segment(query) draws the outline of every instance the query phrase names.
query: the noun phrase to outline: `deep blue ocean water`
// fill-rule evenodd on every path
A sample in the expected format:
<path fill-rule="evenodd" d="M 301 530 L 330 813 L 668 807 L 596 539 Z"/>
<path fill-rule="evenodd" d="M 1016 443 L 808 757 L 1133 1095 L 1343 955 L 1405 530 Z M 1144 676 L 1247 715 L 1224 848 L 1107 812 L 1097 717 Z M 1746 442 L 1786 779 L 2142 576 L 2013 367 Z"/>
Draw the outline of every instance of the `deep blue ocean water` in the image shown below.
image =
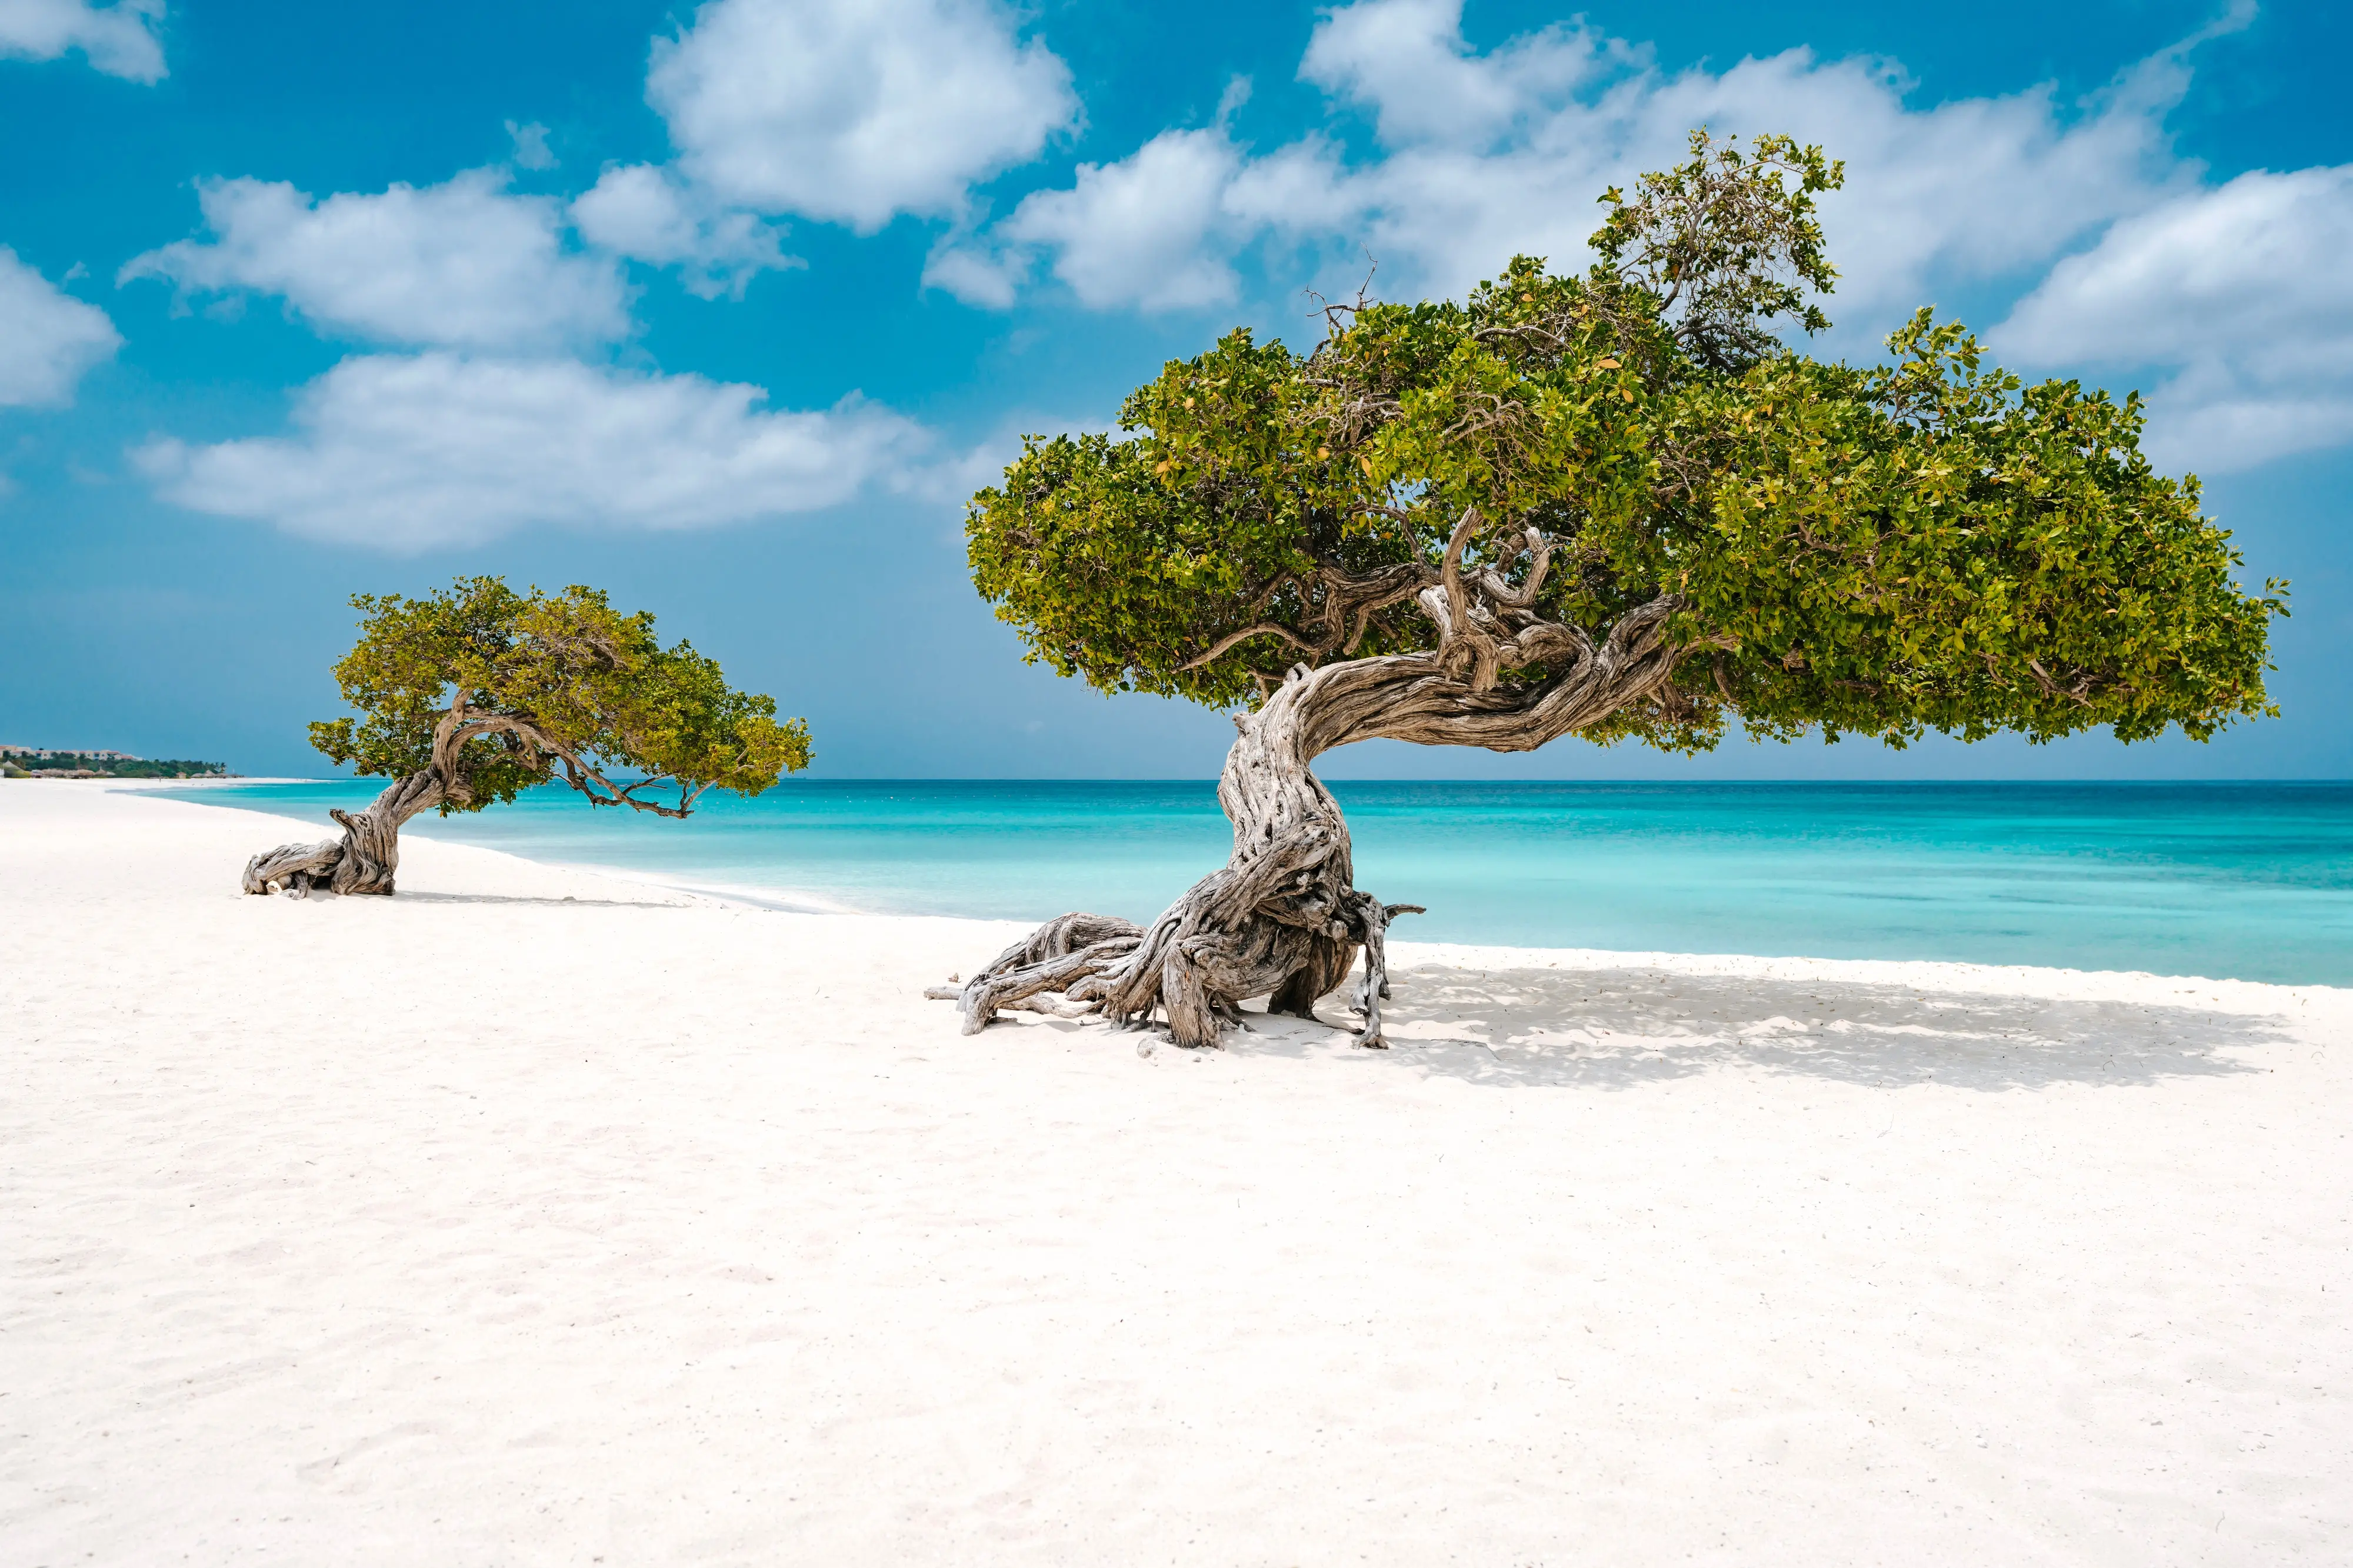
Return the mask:
<path fill-rule="evenodd" d="M 1399 921 L 1399 938 L 1618 950 L 1971 961 L 2353 985 L 2353 784 L 1522 784 L 1335 782 L 1352 826 L 1359 887 L 1430 912 Z M 785 906 L 1038 920 L 1082 908 L 1145 920 L 1226 856 L 1229 833 L 1209 782 L 788 781 L 753 801 L 713 795 L 685 822 L 589 808 L 569 791 L 552 787 L 482 814 L 417 820 L 410 832 L 683 885 L 733 889 Z M 364 804 L 379 785 L 363 781 L 158 792 L 302 818 L 288 839 L 331 835 L 326 807 Z"/>

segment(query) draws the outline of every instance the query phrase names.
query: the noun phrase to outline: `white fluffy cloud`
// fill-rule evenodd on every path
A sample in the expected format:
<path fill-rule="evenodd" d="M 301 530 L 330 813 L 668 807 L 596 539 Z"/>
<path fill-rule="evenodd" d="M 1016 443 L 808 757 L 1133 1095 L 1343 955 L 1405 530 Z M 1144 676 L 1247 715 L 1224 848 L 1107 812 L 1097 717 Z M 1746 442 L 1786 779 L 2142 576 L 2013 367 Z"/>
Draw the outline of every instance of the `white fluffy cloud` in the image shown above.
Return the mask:
<path fill-rule="evenodd" d="M 996 0 L 707 0 L 681 37 L 656 40 L 648 98 L 667 121 L 685 176 L 710 192 L 716 204 L 840 222 L 869 233 L 901 213 L 940 216 L 961 210 L 970 184 L 1035 156 L 1051 133 L 1073 122 L 1079 111 L 1067 67 L 1040 42 L 1020 40 L 1017 17 Z"/>
<path fill-rule="evenodd" d="M 1221 242 L 1233 227 L 1223 209 L 1243 160 L 1223 130 L 1164 132 L 1129 158 L 1110 166 L 1081 164 L 1072 189 L 1033 193 L 993 233 L 993 247 L 948 244 L 934 254 L 924 279 L 976 302 L 1008 305 L 1039 250 L 1050 255 L 1052 273 L 1089 307 L 1133 304 L 1147 310 L 1227 304 L 1237 294 L 1237 279 Z"/>
<path fill-rule="evenodd" d="M 105 312 L 57 289 L 7 247 L 0 246 L 0 405 L 53 405 L 69 402 L 80 375 L 115 353 L 121 341 Z"/>
<path fill-rule="evenodd" d="M 1691 126 L 1743 135 L 1779 130 L 1824 145 L 1848 164 L 1847 188 L 1822 203 L 1848 311 L 1869 315 L 1906 309 L 1944 279 L 1985 277 L 2043 262 L 2101 222 L 2149 202 L 2168 172 L 2160 121 L 2186 83 L 2170 56 L 2139 67 L 2088 113 L 2069 120 L 2043 89 L 1907 110 L 1903 79 L 1884 61 L 1820 61 L 1803 48 L 1712 72 L 1658 73 L 1623 45 L 1574 30 L 1538 35 L 1482 59 L 1462 51 L 1452 0 L 1374 0 L 1352 9 L 1444 13 L 1447 27 L 1402 40 L 1393 54 L 1342 47 L 1349 11 L 1335 15 L 1308 55 L 1308 74 L 1377 114 L 1391 154 L 1363 172 L 1333 171 L 1332 207 L 1356 213 L 1374 254 L 1408 262 L 1434 288 L 1453 291 L 1494 270 L 1515 248 L 1574 260 L 1600 216 L 1594 200 L 1603 187 L 1679 159 Z M 1484 113 L 1430 105 L 1487 104 Z"/>
<path fill-rule="evenodd" d="M 533 524 L 655 531 L 705 528 L 828 507 L 847 500 L 924 445 L 922 429 L 892 411 L 853 398 L 820 412 L 767 412 L 761 389 L 687 375 L 633 375 L 568 362 L 484 361 L 438 353 L 350 358 L 305 389 L 295 415 L 296 435 L 195 447 L 161 440 L 135 455 L 164 499 L 196 510 L 269 521 L 296 533 L 402 552 L 474 542 Z"/>
<path fill-rule="evenodd" d="M 681 266 L 687 289 L 709 300 L 723 293 L 740 299 L 752 278 L 763 269 L 783 269 L 806 264 L 782 252 L 780 232 L 752 213 L 712 207 L 702 189 L 681 183 L 670 170 L 639 163 L 607 169 L 593 188 L 575 200 L 570 210 L 573 223 L 586 241 L 609 251 L 659 266 Z"/>
<path fill-rule="evenodd" d="M 1118 164 L 1087 168 L 1071 190 L 1032 195 L 1009 218 L 943 253 L 929 279 L 976 303 L 1002 303 L 1039 255 L 1089 305 L 1217 304 L 1227 257 L 1261 238 L 1377 256 L 1390 290 L 1457 292 L 1522 250 L 1573 266 L 1600 216 L 1593 200 L 1604 187 L 1679 159 L 1688 129 L 1704 122 L 1722 134 L 1785 130 L 1848 161 L 1848 189 L 1823 204 L 1843 278 L 1836 307 L 1876 330 L 1943 282 L 1997 277 L 2043 264 L 2108 221 L 2161 200 L 2187 173 L 2168 156 L 2160 121 L 2187 84 L 2179 49 L 2143 63 L 2081 112 L 2070 112 L 2044 89 L 1911 110 L 1901 74 L 1884 61 L 1820 61 L 1803 48 L 1714 71 L 1661 72 L 1642 49 L 1577 26 L 1553 26 L 1482 55 L 1462 40 L 1460 0 L 1362 0 L 1330 13 L 1315 30 L 1300 74 L 1374 121 L 1378 155 L 1352 163 L 1328 140 L 1314 137 L 1253 157 L 1213 132 L 1165 134 Z"/>
<path fill-rule="evenodd" d="M 2063 260 L 1991 337 L 2005 355 L 2025 363 L 2096 370 L 2153 370 L 2171 375 L 2153 399 L 2151 443 L 2163 460 L 2218 472 L 2353 438 L 2353 178 L 2351 166 L 2246 174 L 2217 188 L 2190 193 L 2115 225 L 2091 251 Z"/>
<path fill-rule="evenodd" d="M 386 343 L 504 350 L 616 340 L 628 331 L 626 291 L 615 259 L 566 249 L 561 204 L 551 198 L 512 195 L 499 171 L 476 170 L 425 189 L 396 184 L 382 194 L 338 194 L 318 200 L 289 184 L 245 178 L 204 183 L 198 194 L 214 242 L 180 241 L 137 258 L 122 268 L 119 280 L 161 277 L 194 291 L 251 289 L 283 295 L 298 312 L 323 330 Z"/>
<path fill-rule="evenodd" d="M 81 51 L 94 69 L 145 84 L 162 79 L 166 74 L 165 59 L 156 32 L 165 11 L 164 0 L 118 0 L 107 6 L 86 0 L 0 0 L 0 57 L 51 60 L 74 48 Z"/>
<path fill-rule="evenodd" d="M 1637 49 L 1576 26 L 1556 26 L 1512 40 L 1483 57 L 1469 50 L 1461 34 L 1461 0 L 1377 0 L 1334 9 L 1315 29 L 1299 71 L 1300 78 L 1375 110 L 1380 140 L 1391 147 L 1430 142 L 1474 147 L 1492 145 L 1516 130 L 1524 132 L 1532 110 L 1560 103 L 1610 71 L 1638 68 L 1645 58 Z"/>

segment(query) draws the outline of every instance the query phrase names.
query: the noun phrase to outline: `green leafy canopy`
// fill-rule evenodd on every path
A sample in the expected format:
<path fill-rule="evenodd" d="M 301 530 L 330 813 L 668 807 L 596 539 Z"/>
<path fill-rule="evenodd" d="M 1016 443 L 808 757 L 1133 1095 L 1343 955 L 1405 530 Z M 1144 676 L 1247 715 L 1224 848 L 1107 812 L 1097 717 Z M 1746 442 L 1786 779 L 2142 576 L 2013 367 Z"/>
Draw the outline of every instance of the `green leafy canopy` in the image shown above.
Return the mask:
<path fill-rule="evenodd" d="M 475 576 L 420 597 L 355 595 L 363 635 L 333 670 L 345 700 L 360 714 L 310 726 L 313 746 L 364 775 L 403 776 L 435 767 L 437 735 L 481 727 L 459 745 L 439 808 L 445 815 L 512 800 L 522 789 L 560 776 L 597 804 L 626 804 L 681 816 L 708 787 L 754 795 L 810 761 L 810 739 L 804 721 L 777 721 L 774 699 L 732 689 L 717 664 L 682 641 L 666 649 L 656 640 L 652 616 L 617 613 L 603 593 L 575 584 L 558 595 L 516 592 L 497 577 Z M 680 790 L 677 808 L 653 808 L 639 792 L 670 784 Z"/>
<path fill-rule="evenodd" d="M 1665 692 L 1586 731 L 1680 750 L 1711 747 L 1736 718 L 1753 736 L 1866 732 L 1899 746 L 1929 728 L 1973 740 L 2006 729 L 2042 741 L 2105 724 L 2129 742 L 2178 727 L 2201 740 L 2238 717 L 2265 713 L 2266 635 L 2286 584 L 2242 592 L 2228 534 L 2200 514 L 2197 481 L 2160 476 L 2140 452 L 2143 405 L 2061 379 L 2030 384 L 1989 363 L 1973 337 L 1924 310 L 1889 340 L 1886 363 L 1823 363 L 1784 346 L 1773 327 L 1827 328 L 1815 299 L 1833 286 L 1813 201 L 1843 175 L 1818 149 L 1767 136 L 1745 152 L 1696 132 L 1687 163 L 1601 197 L 1609 210 L 1585 274 L 1561 277 L 1525 256 L 1461 301 L 1331 306 L 1326 340 L 1305 356 L 1239 329 L 1129 395 L 1117 436 L 1031 437 L 1002 481 L 972 499 L 966 527 L 975 584 L 1041 662 L 1107 690 L 1148 690 L 1225 707 L 1253 701 L 1286 667 L 1433 648 L 1440 633 L 1409 591 L 1382 600 L 1366 586 L 1430 580 L 1465 508 L 1482 521 L 1464 563 L 1524 580 L 1530 527 L 1556 549 L 1534 611 L 1599 640 L 1627 610 L 1671 595 L 1678 673 Z M 1557 672 L 1506 671 L 1524 689 Z"/>

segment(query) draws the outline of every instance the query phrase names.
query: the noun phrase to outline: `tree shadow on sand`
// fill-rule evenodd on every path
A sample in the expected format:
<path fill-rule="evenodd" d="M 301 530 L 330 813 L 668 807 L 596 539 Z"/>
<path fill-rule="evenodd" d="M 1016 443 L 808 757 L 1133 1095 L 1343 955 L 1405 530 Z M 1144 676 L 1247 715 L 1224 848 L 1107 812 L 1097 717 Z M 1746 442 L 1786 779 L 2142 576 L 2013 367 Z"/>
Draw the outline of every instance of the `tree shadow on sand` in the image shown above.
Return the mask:
<path fill-rule="evenodd" d="M 1629 1088 L 1725 1068 L 1799 1074 L 1878 1088 L 1931 1082 L 1987 1091 L 2061 1084 L 2151 1085 L 2169 1079 L 2234 1075 L 2263 1070 L 2221 1053 L 2295 1037 L 2281 1019 L 2177 1005 L 1919 991 L 1904 985 L 1676 973 L 1641 968 L 1471 971 L 1428 966 L 1397 973 L 1387 1016 L 1391 1061 L 1485 1086 Z M 1228 1036 L 1237 1053 L 1322 1055 L 1335 1045 L 1330 1026 L 1250 1014 L 1250 1032 Z M 1332 1026 L 1349 1016 L 1334 996 L 1320 1010 Z"/>
<path fill-rule="evenodd" d="M 651 895 L 642 899 L 607 899 L 534 895 L 512 895 L 427 891 L 404 891 L 397 896 L 404 902 L 419 902 L 475 905 L 501 905 L 586 909 L 612 908 L 644 909 L 683 909 L 694 906 Z"/>

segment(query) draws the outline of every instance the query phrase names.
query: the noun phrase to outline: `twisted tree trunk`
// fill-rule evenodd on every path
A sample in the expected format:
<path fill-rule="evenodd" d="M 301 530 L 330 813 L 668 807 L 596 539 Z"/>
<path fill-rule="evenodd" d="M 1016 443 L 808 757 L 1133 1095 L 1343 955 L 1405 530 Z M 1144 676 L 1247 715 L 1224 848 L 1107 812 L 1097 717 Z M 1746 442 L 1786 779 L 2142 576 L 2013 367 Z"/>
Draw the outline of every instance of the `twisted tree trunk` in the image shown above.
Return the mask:
<path fill-rule="evenodd" d="M 355 815 L 333 808 L 329 814 L 343 829 L 343 837 L 311 844 L 287 844 L 249 859 L 241 879 L 244 892 L 263 896 L 281 886 L 290 897 L 301 898 L 320 888 L 339 894 L 392 894 L 395 890 L 398 830 L 410 818 L 442 803 L 446 791 L 438 770 L 430 768 L 408 774 L 387 786 L 366 809 Z"/>
<path fill-rule="evenodd" d="M 461 689 L 435 728 L 428 765 L 389 784 L 364 811 L 354 815 L 335 808 L 328 814 L 344 829 L 342 839 L 282 846 L 252 858 L 243 873 L 242 887 L 247 894 L 266 895 L 280 888 L 298 898 L 321 888 L 333 892 L 389 895 L 395 891 L 398 831 L 413 816 L 448 802 L 461 808 L 474 805 L 477 775 L 470 776 L 467 747 L 482 737 L 496 737 L 504 744 L 506 760 L 526 759 L 537 779 L 558 778 L 596 805 L 622 806 L 667 817 L 684 818 L 712 783 L 663 774 L 617 784 L 582 753 L 584 748 L 552 731 L 532 714 L 473 707 Z M 642 792 L 675 784 L 681 802 L 673 807 L 644 797 Z"/>
<path fill-rule="evenodd" d="M 1315 1002 L 1338 987 L 1363 950 L 1365 968 L 1350 1001 L 1362 1018 L 1357 1045 L 1384 1047 L 1380 1003 L 1389 995 L 1384 942 L 1388 922 L 1419 906 L 1386 903 L 1354 886 L 1349 833 L 1337 803 L 1310 770 L 1314 757 L 1338 746 L 1375 737 L 1508 752 L 1532 749 L 1666 689 L 1676 658 L 1662 632 L 1676 601 L 1666 596 L 1625 615 L 1599 648 L 1576 629 L 1534 620 L 1516 627 L 1474 603 L 1452 569 L 1422 597 L 1445 636 L 1434 651 L 1295 668 L 1255 713 L 1235 717 L 1240 734 L 1224 764 L 1218 796 L 1235 830 L 1230 858 L 1144 929 L 1114 917 L 1067 914 L 1008 950 L 959 990 L 929 993 L 958 1001 L 969 1034 L 1006 1009 L 1102 1015 L 1122 1025 L 1165 1012 L 1172 1041 L 1182 1047 L 1212 1047 L 1244 999 L 1268 996 L 1270 1011 L 1313 1018 Z M 1566 666 L 1535 686 L 1503 687 L 1498 672 L 1538 662 Z"/>

